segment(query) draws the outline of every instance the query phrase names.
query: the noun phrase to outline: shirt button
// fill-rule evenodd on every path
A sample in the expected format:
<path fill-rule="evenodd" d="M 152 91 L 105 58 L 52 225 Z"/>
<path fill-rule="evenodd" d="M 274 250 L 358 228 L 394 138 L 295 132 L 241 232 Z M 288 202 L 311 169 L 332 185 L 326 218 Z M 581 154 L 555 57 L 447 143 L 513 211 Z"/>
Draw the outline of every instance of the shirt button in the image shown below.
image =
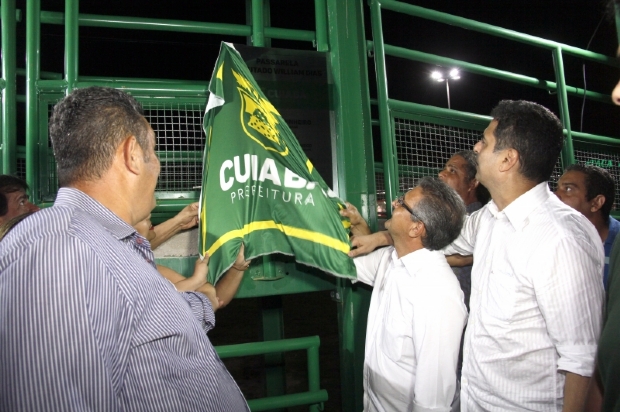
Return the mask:
<path fill-rule="evenodd" d="M 143 242 L 143 240 L 141 238 L 137 238 L 136 241 L 138 244 L 142 244 Z"/>

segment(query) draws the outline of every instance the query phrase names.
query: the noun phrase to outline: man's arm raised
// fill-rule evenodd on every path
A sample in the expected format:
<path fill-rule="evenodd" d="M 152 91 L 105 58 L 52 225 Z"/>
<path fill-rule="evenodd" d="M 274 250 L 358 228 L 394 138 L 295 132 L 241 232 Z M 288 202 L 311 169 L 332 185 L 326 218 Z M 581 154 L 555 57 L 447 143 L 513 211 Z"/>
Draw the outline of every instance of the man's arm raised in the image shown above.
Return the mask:
<path fill-rule="evenodd" d="M 351 244 L 353 248 L 348 254 L 351 257 L 355 257 L 369 253 L 380 247 L 385 246 L 393 245 L 393 241 L 390 235 L 387 231 L 381 231 L 373 234 L 360 236 L 354 236 L 351 240 Z"/>
<path fill-rule="evenodd" d="M 198 221 L 198 203 L 196 202 L 186 206 L 174 217 L 158 225 L 153 228 L 155 232 L 156 236 L 150 243 L 153 250 L 155 249 L 171 237 L 183 230 L 189 229 L 197 225 Z"/>

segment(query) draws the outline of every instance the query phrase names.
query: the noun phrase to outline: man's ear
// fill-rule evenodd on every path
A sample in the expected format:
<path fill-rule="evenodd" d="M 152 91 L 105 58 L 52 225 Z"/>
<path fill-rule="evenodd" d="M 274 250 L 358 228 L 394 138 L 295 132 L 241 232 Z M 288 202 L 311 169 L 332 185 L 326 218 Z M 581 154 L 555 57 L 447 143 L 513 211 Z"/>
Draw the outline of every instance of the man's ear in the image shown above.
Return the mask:
<path fill-rule="evenodd" d="M 502 151 L 502 155 L 500 167 L 500 172 L 506 172 L 514 168 L 514 167 L 518 167 L 520 157 L 518 152 L 514 148 L 510 148 Z"/>
<path fill-rule="evenodd" d="M 605 203 L 606 199 L 604 195 L 600 194 L 599 194 L 591 200 L 590 201 L 591 212 L 596 212 L 600 210 L 602 208 Z"/>
<path fill-rule="evenodd" d="M 479 184 L 479 182 L 478 180 L 474 178 L 469 183 L 468 191 L 471 192 L 476 190 Z"/>
<path fill-rule="evenodd" d="M 415 221 L 417 222 L 412 221 L 410 225 L 408 235 L 412 238 L 422 237 L 424 236 L 426 231 L 424 223 L 421 221 Z"/>
<path fill-rule="evenodd" d="M 125 168 L 129 171 L 134 174 L 140 174 L 141 168 L 141 163 L 140 161 L 143 157 L 143 153 L 134 135 L 130 135 L 123 141 L 119 149 L 122 153 L 122 157 L 124 162 Z"/>

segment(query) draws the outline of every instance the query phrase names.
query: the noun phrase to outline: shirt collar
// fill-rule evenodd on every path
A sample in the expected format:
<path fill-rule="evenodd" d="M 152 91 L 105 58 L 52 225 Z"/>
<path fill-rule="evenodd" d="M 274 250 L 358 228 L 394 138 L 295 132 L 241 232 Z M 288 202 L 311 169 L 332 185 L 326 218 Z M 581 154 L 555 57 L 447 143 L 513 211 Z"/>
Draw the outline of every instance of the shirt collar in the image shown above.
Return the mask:
<path fill-rule="evenodd" d="M 111 233 L 117 239 L 122 240 L 136 233 L 136 230 L 100 203 L 85 193 L 75 188 L 64 187 L 59 189 L 54 206 L 67 206 L 77 208 L 89 214 Z"/>
<path fill-rule="evenodd" d="M 443 253 L 438 251 L 433 251 L 423 248 L 408 254 L 399 259 L 395 249 L 392 250 L 392 260 L 396 266 L 404 266 L 411 275 L 415 273 L 428 264 L 429 260 L 434 258 L 438 256 L 443 259 L 444 259 Z"/>
<path fill-rule="evenodd" d="M 527 219 L 529 215 L 552 195 L 548 187 L 547 182 L 542 182 L 520 196 L 508 205 L 503 211 L 499 211 L 494 201 L 491 201 L 489 205 L 489 210 L 493 216 L 496 217 L 500 216 L 503 212 L 515 229 L 519 230 L 523 228 L 527 222 Z"/>

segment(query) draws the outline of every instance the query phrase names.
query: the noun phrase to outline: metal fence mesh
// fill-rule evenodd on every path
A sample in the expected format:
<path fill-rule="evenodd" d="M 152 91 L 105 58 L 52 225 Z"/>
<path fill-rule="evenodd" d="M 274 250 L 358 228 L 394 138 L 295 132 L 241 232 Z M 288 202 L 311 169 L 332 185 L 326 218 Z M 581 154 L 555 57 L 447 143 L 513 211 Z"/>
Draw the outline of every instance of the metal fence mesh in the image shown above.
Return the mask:
<path fill-rule="evenodd" d="M 404 192 L 416 185 L 418 180 L 425 176 L 437 176 L 438 172 L 443 168 L 448 159 L 456 152 L 463 150 L 472 150 L 475 143 L 480 140 L 481 131 L 440 125 L 426 122 L 395 118 L 395 133 L 397 157 L 399 166 L 399 191 Z"/>
<path fill-rule="evenodd" d="M 143 103 L 145 115 L 156 135 L 156 147 L 161 163 L 161 170 L 156 190 L 170 192 L 199 190 L 202 183 L 202 159 L 205 142 L 205 136 L 202 128 L 204 105 L 199 103 L 149 103 Z"/>
<path fill-rule="evenodd" d="M 26 159 L 23 157 L 17 157 L 16 162 L 16 176 L 24 180 L 26 179 Z"/>
<path fill-rule="evenodd" d="M 205 136 L 202 128 L 204 104 L 200 103 L 188 103 L 164 102 L 160 103 L 144 102 L 143 106 L 145 117 L 155 132 L 156 140 L 156 148 L 161 164 L 161 169 L 156 192 L 185 192 L 199 190 L 202 182 L 202 159 L 205 142 Z M 53 200 L 58 188 L 56 172 L 56 163 L 51 151 L 51 143 L 48 138 L 50 154 L 46 163 L 46 181 L 42 182 L 42 191 L 43 197 L 49 200 Z M 53 101 L 48 103 L 48 119 L 52 112 L 53 105 L 57 102 Z"/>

